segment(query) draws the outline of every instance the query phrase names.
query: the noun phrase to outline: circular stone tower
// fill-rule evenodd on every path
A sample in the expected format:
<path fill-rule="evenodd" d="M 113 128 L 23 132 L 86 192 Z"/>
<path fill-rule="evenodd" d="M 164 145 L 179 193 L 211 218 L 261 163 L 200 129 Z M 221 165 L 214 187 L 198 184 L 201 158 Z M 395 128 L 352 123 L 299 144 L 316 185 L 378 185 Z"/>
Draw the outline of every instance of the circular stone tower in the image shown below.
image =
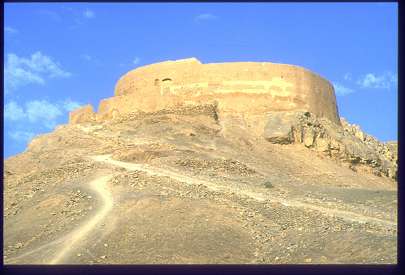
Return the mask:
<path fill-rule="evenodd" d="M 215 102 L 219 112 L 223 113 L 260 115 L 268 112 L 283 111 L 306 111 L 311 112 L 320 117 L 325 117 L 335 123 L 340 124 L 334 89 L 330 82 L 318 75 L 306 69 L 299 66 L 266 62 L 239 62 L 203 64 L 195 58 L 157 63 L 137 68 L 123 75 L 116 84 L 114 97 L 101 101 L 97 116 L 101 119 L 111 118 L 113 112 L 122 114 L 140 111 L 149 112 L 186 104 L 201 104 Z"/>

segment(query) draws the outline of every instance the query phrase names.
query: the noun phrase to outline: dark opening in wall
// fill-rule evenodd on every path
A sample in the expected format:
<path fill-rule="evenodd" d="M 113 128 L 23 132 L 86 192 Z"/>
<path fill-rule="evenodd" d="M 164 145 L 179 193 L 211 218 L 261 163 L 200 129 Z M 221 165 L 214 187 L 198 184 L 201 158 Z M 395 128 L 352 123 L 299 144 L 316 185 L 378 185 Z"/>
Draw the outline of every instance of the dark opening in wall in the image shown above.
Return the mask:
<path fill-rule="evenodd" d="M 155 86 L 159 85 L 159 79 L 155 79 L 154 84 Z"/>
<path fill-rule="evenodd" d="M 170 78 L 164 78 L 162 81 L 162 82 L 167 81 L 172 81 L 172 79 Z"/>

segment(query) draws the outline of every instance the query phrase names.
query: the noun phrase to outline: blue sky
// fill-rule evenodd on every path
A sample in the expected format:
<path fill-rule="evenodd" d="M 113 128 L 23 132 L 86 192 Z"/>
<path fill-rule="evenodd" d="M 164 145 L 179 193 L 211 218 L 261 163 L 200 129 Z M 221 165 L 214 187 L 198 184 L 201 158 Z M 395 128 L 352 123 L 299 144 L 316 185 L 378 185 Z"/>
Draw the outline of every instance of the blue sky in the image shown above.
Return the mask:
<path fill-rule="evenodd" d="M 16 4 L 5 3 L 4 36 L 5 40 L 4 61 L 4 157 L 24 151 L 29 140 L 36 135 L 52 131 L 57 124 L 67 123 L 69 110 L 88 103 L 96 107 L 100 99 L 112 96 L 115 83 L 122 74 L 139 66 L 161 61 L 195 57 L 204 63 L 240 61 L 264 61 L 293 64 L 305 67 L 330 80 L 335 85 L 340 115 L 352 123 L 359 124 L 363 130 L 383 141 L 397 140 L 397 3 L 217 3 L 125 4 L 99 3 L 28 3 Z"/>

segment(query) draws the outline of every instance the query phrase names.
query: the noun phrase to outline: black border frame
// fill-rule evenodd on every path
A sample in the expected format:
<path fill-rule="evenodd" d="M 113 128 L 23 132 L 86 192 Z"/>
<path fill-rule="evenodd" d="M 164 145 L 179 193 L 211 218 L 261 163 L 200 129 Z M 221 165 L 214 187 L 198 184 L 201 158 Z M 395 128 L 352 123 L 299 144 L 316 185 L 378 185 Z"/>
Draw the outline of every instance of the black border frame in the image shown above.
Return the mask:
<path fill-rule="evenodd" d="M 182 0 L 172 1 L 107 1 L 103 0 L 97 1 L 75 1 L 65 0 L 64 2 L 78 2 L 97 3 L 108 2 L 121 3 L 125 2 L 142 3 L 188 3 L 243 2 L 247 3 L 256 2 L 360 2 L 385 2 L 398 3 L 398 121 L 398 241 L 398 257 L 397 264 L 377 265 L 365 265 L 361 264 L 353 265 L 292 265 L 190 265 L 59 265 L 55 266 L 41 265 L 4 265 L 3 260 L 3 250 L 1 250 L 0 266 L 0 270 L 7 274 L 50 274 L 54 273 L 65 274 L 141 274 L 145 273 L 152 274 L 187 274 L 191 273 L 196 274 L 286 274 L 294 273 L 299 274 L 345 274 L 349 273 L 358 274 L 405 274 L 405 271 L 401 263 L 401 251 L 403 239 L 401 235 L 402 221 L 402 207 L 404 195 L 404 187 L 401 186 L 401 180 L 402 176 L 401 169 L 403 161 L 401 160 L 402 148 L 401 134 L 404 129 L 402 125 L 404 122 L 405 111 L 400 108 L 405 96 L 401 94 L 403 79 L 403 66 L 402 57 L 404 56 L 402 47 L 405 30 L 404 24 L 405 2 L 402 4 L 398 1 L 350 1 L 346 0 L 340 1 L 318 1 L 320 0 L 304 1 L 295 0 L 289 1 L 269 1 L 263 0 L 249 1 L 231 0 L 215 1 L 210 0 L 200 1 L 186 1 Z M 40 1 L 30 1 L 16 0 L 14 1 L 5 1 L 7 3 L 61 2 L 56 0 Z M 4 2 L 1 4 L 2 11 L 1 15 L 1 30 L 4 39 Z M 4 113 L 2 113 L 0 124 L 4 134 Z M 4 67 L 4 40 L 1 44 L 3 52 L 1 59 Z M 3 196 L 1 196 L 0 210 L 3 214 Z M 4 90 L 0 98 L 1 102 L 4 107 Z M 1 135 L 1 142 L 3 146 L 1 148 L 3 154 L 4 139 L 4 135 Z M 0 186 L 3 195 L 3 177 Z M 4 70 L 2 76 L 3 90 L 4 88 Z M 1 162 L 1 170 L 4 171 L 4 162 Z M 3 248 L 3 238 L 0 238 L 0 243 Z M 3 222 L 1 222 L 1 233 L 3 233 Z M 3 215 L 1 215 L 1 221 L 3 221 Z"/>

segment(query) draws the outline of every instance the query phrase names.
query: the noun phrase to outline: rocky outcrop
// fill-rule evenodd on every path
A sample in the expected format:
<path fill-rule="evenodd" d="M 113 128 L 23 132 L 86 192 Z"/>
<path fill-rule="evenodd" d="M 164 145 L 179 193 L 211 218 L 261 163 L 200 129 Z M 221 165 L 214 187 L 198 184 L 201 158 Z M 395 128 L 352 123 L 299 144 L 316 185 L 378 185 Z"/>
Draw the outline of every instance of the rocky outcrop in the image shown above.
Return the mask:
<path fill-rule="evenodd" d="M 324 118 L 320 118 L 308 112 L 276 112 L 269 113 L 267 117 L 268 121 L 263 132 L 263 137 L 267 140 L 273 143 L 283 144 L 300 143 L 307 147 L 320 152 L 341 162 L 348 165 L 352 170 L 359 171 L 367 171 L 378 175 L 396 179 L 397 175 L 397 147 L 395 142 L 383 143 L 362 131 L 359 126 L 349 124 L 345 119 L 341 119 L 342 126 L 339 126 Z"/>
<path fill-rule="evenodd" d="M 88 104 L 73 111 L 69 113 L 69 122 L 72 124 L 76 124 L 86 122 L 91 122 L 96 120 L 96 115 L 93 109 L 92 105 Z"/>

